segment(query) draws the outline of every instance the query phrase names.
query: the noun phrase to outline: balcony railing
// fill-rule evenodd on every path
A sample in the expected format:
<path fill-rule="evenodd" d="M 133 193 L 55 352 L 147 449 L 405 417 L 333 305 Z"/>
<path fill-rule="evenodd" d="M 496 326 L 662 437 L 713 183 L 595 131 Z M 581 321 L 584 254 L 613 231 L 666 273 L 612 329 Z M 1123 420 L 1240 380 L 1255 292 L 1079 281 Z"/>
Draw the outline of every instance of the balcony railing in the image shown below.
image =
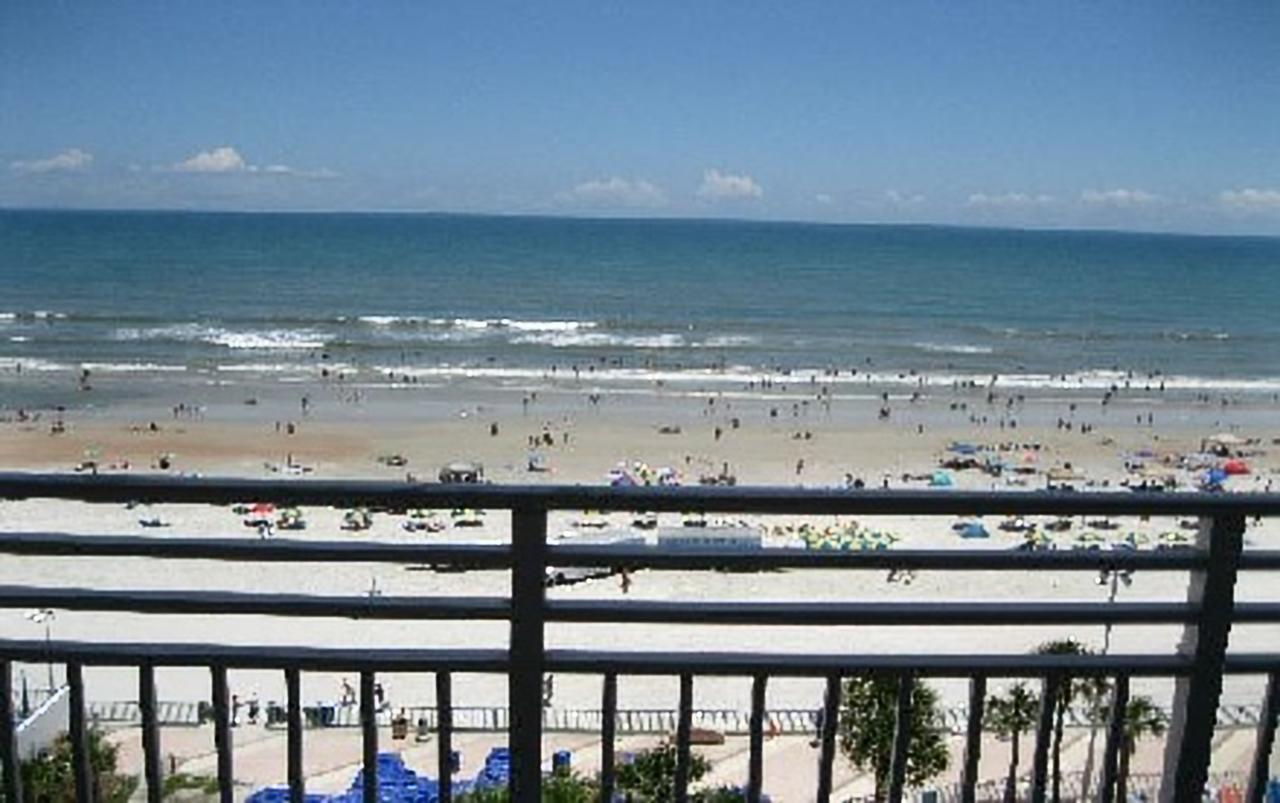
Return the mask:
<path fill-rule="evenodd" d="M 136 666 L 147 796 L 156 802 L 162 788 L 155 677 L 157 667 L 209 667 L 220 799 L 233 799 L 233 764 L 228 669 L 282 670 L 287 691 L 287 775 L 293 801 L 303 800 L 301 672 L 358 671 L 365 801 L 377 801 L 378 735 L 373 692 L 378 672 L 435 673 L 441 801 L 451 800 L 451 691 L 454 672 L 502 673 L 508 678 L 512 800 L 537 801 L 541 782 L 544 672 L 603 675 L 600 783 L 605 801 L 615 790 L 615 717 L 619 675 L 678 676 L 676 801 L 688 800 L 693 683 L 696 676 L 739 676 L 752 678 L 747 799 L 761 797 L 766 687 L 770 677 L 815 677 L 827 682 L 814 798 L 825 803 L 831 796 L 841 678 L 871 672 L 898 677 L 897 723 L 909 722 L 914 677 L 967 678 L 970 698 L 959 799 L 974 801 L 988 678 L 1035 677 L 1044 684 L 1032 764 L 1031 799 L 1046 799 L 1054 692 L 1073 677 L 1108 677 L 1115 691 L 1107 728 L 1098 798 L 1114 799 L 1130 679 L 1146 677 L 1176 678 L 1163 785 L 1164 800 L 1199 801 L 1205 784 L 1224 673 L 1268 675 L 1247 800 L 1261 801 L 1280 707 L 1280 650 L 1264 654 L 1227 652 L 1232 623 L 1280 623 L 1280 602 L 1235 602 L 1237 572 L 1280 570 L 1280 552 L 1243 551 L 1246 517 L 1280 514 L 1280 495 L 1013 493 L 809 490 L 770 488 L 633 488 L 419 485 L 348 481 L 290 481 L 0 474 L 0 499 L 48 498 L 103 503 L 146 502 L 217 504 L 266 501 L 299 506 L 362 506 L 395 510 L 461 507 L 511 511 L 510 545 L 462 545 L 144 537 L 21 532 L 0 534 L 0 553 L 32 556 L 133 557 L 229 561 L 426 563 L 510 571 L 509 597 L 323 596 L 271 593 L 0 587 L 0 607 L 209 615 L 244 614 L 410 620 L 503 620 L 511 626 L 507 649 L 363 649 L 175 643 L 0 641 L 0 684 L 11 689 L 14 662 L 65 663 L 71 699 L 69 722 L 78 800 L 91 799 L 83 668 L 90 666 Z M 739 553 L 547 544 L 548 511 L 581 510 L 819 515 L 1168 515 L 1201 517 L 1197 549 L 1162 551 L 1018 551 L 904 550 L 836 552 L 778 548 Z M 547 565 L 695 570 L 862 569 L 872 568 L 1016 571 L 1189 571 L 1188 598 L 1178 602 L 851 602 L 847 603 L 548 600 L 544 580 Z M 1182 624 L 1185 633 L 1177 651 L 1166 654 L 1050 655 L 1004 654 L 833 654 L 658 652 L 545 648 L 546 625 L 560 622 L 755 625 L 921 625 Z M 22 801 L 11 694 L 0 695 L 0 751 L 6 800 Z M 889 800 L 904 798 L 908 731 L 900 726 L 895 732 Z"/>

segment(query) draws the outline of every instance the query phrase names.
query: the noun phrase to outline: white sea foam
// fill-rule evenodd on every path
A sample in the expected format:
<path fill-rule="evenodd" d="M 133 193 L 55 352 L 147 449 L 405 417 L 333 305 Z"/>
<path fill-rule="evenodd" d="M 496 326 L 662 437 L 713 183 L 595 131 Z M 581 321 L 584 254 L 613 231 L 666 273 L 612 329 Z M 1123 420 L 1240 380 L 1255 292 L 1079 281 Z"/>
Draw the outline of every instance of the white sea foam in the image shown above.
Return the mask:
<path fill-rule="evenodd" d="M 277 329 L 238 331 L 219 327 L 190 323 L 184 323 L 165 326 L 141 328 L 119 328 L 112 333 L 113 339 L 124 341 L 151 340 L 173 340 L 187 342 L 202 342 L 237 350 L 277 350 L 294 351 L 320 349 L 326 345 L 326 337 L 323 333 L 310 329 Z"/>
<path fill-rule="evenodd" d="M 100 373 L 175 373 L 187 371 L 187 367 L 180 365 L 149 363 L 123 363 L 101 362 L 88 362 L 79 364 L 81 368 Z"/>
<path fill-rule="evenodd" d="M 666 333 L 654 335 L 621 335 L 597 332 L 583 332 L 572 330 L 560 330 L 525 334 L 511 338 L 511 344 L 543 345 L 555 348 L 572 348 L 621 347 L 655 349 L 678 348 L 685 344 L 684 337 L 678 334 Z"/>
<path fill-rule="evenodd" d="M 71 370 L 71 366 L 66 364 L 34 358 L 20 357 L 0 357 L 0 371 L 13 372 L 59 372 Z"/>
<path fill-rule="evenodd" d="M 710 337 L 703 341 L 691 344 L 697 348 L 730 348 L 750 346 L 759 343 L 759 338 L 745 335 L 724 335 Z"/>
<path fill-rule="evenodd" d="M 926 342 L 913 343 L 914 347 L 923 351 L 933 353 L 966 354 L 976 355 L 981 354 L 990 354 L 994 351 L 992 347 L 968 344 L 957 344 Z"/>
<path fill-rule="evenodd" d="M 202 338 L 206 342 L 236 350 L 274 350 L 291 351 L 323 349 L 327 342 L 322 334 L 307 330 L 265 330 L 244 332 L 224 331 Z"/>
<path fill-rule="evenodd" d="M 15 335 L 8 338 L 9 342 L 20 343 L 29 342 L 30 338 L 26 336 L 19 336 Z"/>

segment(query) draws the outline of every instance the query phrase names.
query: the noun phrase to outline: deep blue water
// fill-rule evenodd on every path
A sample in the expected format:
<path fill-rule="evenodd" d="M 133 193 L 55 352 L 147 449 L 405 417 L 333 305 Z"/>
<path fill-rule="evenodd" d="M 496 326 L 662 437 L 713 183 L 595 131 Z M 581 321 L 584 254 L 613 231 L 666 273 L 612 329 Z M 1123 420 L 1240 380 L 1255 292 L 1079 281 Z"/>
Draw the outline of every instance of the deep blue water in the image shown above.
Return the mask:
<path fill-rule="evenodd" d="M 913 371 L 943 375 L 1090 375 L 1115 368 L 1210 380 L 1280 377 L 1280 239 L 911 227 L 696 221 L 610 220 L 422 215 L 115 213 L 0 211 L 0 371 L 22 362 L 31 370 L 60 370 L 88 363 L 105 370 L 142 366 L 188 372 L 285 373 L 324 361 L 370 372 L 378 367 L 443 372 L 471 365 L 491 370 L 540 368 L 550 364 L 672 371 L 723 367 L 728 370 L 859 368 L 863 372 Z"/>

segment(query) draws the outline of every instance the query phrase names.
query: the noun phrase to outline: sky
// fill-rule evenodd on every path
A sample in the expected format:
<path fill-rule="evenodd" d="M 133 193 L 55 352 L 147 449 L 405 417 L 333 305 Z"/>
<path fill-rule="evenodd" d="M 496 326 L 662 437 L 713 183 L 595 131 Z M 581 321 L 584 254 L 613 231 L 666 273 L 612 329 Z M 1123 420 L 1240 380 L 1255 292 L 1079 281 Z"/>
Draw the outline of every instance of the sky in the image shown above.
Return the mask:
<path fill-rule="evenodd" d="M 859 2 L 607 2 L 368 2 L 316 0 L 246 0 L 84 3 L 77 0 L 0 1 L 0 207 L 414 211 L 613 216 L 710 217 L 1280 234 L 1280 3 L 1268 2 Z"/>

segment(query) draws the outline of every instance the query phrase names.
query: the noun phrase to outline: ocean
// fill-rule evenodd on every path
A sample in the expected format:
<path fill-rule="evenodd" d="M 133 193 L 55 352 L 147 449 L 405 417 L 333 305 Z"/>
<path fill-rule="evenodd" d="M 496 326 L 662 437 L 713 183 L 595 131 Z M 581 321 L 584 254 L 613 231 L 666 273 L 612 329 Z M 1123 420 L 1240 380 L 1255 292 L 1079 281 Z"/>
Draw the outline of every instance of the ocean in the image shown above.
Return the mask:
<path fill-rule="evenodd" d="M 356 379 L 484 377 L 507 381 L 583 372 L 592 383 L 667 381 L 738 383 L 767 376 L 819 374 L 824 382 L 941 383 L 996 381 L 1005 387 L 1101 389 L 1122 381 L 1160 382 L 1188 392 L 1276 393 L 1280 382 L 1280 239 L 1116 233 L 690 220 L 613 220 L 447 215 L 1 211 L 0 216 L 0 373 L 11 393 L 26 378 L 108 372 L 197 381 L 287 382 L 329 371 Z"/>

